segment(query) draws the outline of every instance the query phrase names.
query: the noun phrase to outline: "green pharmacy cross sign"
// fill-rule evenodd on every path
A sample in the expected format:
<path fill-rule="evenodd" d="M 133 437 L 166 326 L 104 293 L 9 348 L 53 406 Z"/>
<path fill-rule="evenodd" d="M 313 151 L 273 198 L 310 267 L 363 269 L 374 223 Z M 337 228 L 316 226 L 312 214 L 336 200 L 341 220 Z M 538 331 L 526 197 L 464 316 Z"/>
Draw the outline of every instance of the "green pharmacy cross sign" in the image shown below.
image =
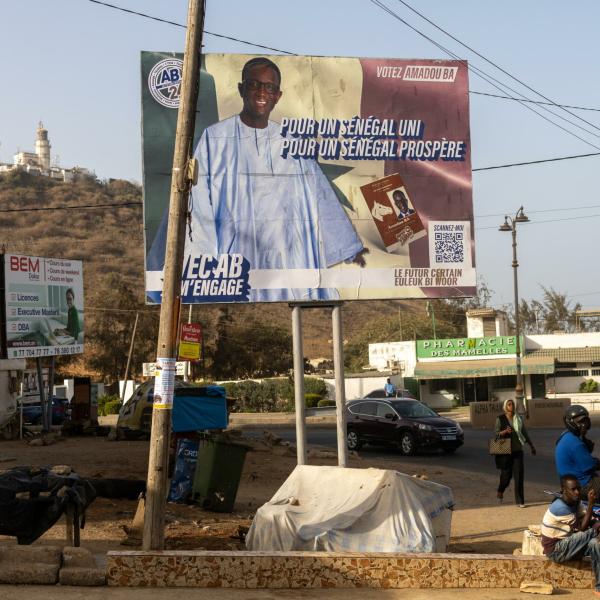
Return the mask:
<path fill-rule="evenodd" d="M 425 340 L 418 340 L 416 348 L 417 359 L 440 358 L 455 358 L 489 356 L 498 356 L 516 355 L 516 336 L 498 336 L 494 337 L 468 338 Z M 523 348 L 523 340 L 521 336 L 521 348 Z"/>

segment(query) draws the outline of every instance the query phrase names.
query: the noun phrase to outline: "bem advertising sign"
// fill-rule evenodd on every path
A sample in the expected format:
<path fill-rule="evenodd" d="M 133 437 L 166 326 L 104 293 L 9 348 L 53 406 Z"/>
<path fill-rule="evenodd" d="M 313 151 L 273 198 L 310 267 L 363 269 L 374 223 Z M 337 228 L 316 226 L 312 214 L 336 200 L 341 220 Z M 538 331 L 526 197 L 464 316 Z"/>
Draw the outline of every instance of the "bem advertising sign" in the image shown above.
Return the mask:
<path fill-rule="evenodd" d="M 311 301 L 470 296 L 475 293 L 475 274 L 467 65 L 464 61 L 354 58 L 209 54 L 203 57 L 193 149 L 199 172 L 190 201 L 190 227 L 186 237 L 181 296 L 184 303 Z M 146 297 L 149 302 L 160 303 L 164 262 L 172 162 L 181 79 L 182 54 L 145 52 L 141 53 L 146 273 Z"/>
<path fill-rule="evenodd" d="M 516 355 L 516 336 L 497 336 L 493 337 L 469 338 L 422 340 L 416 340 L 416 352 L 418 360 L 431 359 L 486 358 L 500 357 Z M 523 338 L 521 338 L 521 348 L 523 348 Z"/>
<path fill-rule="evenodd" d="M 84 333 L 83 310 L 83 284 L 82 261 L 36 257 L 11 254 L 5 254 L 3 258 L 5 299 L 5 345 L 7 358 L 33 358 L 56 355 L 82 354 Z"/>

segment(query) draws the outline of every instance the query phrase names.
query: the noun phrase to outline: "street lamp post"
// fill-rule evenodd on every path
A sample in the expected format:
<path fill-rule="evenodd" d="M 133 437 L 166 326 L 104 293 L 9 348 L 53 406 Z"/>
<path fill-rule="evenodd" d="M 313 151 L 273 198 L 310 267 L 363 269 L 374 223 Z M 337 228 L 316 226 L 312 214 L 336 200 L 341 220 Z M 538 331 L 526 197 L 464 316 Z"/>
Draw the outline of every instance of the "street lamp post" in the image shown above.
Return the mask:
<path fill-rule="evenodd" d="M 518 285 L 518 280 L 517 241 L 516 237 L 517 231 L 517 223 L 524 223 L 529 221 L 521 206 L 518 210 L 514 218 L 509 216 L 505 216 L 505 222 L 499 227 L 499 231 L 508 232 L 512 232 L 512 240 L 513 258 L 512 262 L 514 282 L 514 304 L 515 322 L 516 344 L 516 381 L 515 392 L 516 410 L 520 413 L 527 413 L 524 404 L 524 391 L 521 360 L 520 325 Z"/>

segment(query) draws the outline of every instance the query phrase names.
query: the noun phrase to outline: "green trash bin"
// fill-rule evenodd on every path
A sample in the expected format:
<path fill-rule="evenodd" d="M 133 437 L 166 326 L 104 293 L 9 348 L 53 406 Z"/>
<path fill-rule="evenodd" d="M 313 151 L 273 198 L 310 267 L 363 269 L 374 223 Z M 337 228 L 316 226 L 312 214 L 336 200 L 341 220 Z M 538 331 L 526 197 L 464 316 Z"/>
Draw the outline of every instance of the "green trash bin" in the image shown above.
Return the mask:
<path fill-rule="evenodd" d="M 192 493 L 192 500 L 199 504 L 205 509 L 217 512 L 232 512 L 243 469 L 246 453 L 252 448 L 243 444 L 227 441 L 216 438 L 200 439 Z"/>

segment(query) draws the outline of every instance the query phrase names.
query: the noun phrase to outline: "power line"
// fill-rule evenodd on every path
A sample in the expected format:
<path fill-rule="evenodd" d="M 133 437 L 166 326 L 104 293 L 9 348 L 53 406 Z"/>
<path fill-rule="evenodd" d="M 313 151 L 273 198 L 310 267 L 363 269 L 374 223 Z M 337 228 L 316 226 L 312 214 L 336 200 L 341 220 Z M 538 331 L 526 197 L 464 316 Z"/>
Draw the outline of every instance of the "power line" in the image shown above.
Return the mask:
<path fill-rule="evenodd" d="M 28 212 L 35 211 L 75 210 L 82 209 L 117 208 L 131 206 L 143 206 L 143 202 L 125 202 L 123 203 L 112 203 L 92 205 L 73 205 L 50 207 L 37 207 L 9 209 L 0 209 L 0 213 Z M 523 166 L 583 158 L 594 156 L 599 156 L 600 152 L 559 157 L 514 163 L 503 164 L 478 168 L 473 168 L 471 172 L 477 172 L 508 168 L 519 166 Z M 480 218 L 490 216 L 504 216 L 499 214 L 497 215 L 481 215 L 476 218 Z M 529 211 L 532 212 L 551 212 L 553 209 L 548 209 L 548 211 Z M 595 207 L 598 205 L 590 205 L 589 208 Z M 569 210 L 567 209 L 554 209 L 556 210 Z M 588 207 L 578 207 L 582 209 Z"/>
<path fill-rule="evenodd" d="M 547 223 L 562 222 L 600 217 L 600 213 L 598 214 L 586 215 L 556 219 L 533 221 L 528 222 L 528 225 L 545 224 Z M 476 227 L 477 230 L 497 229 L 497 226 L 487 226 L 483 227 Z"/>
<path fill-rule="evenodd" d="M 159 22 L 183 28 L 187 28 L 185 24 L 172 21 L 136 11 L 98 0 L 88 0 L 92 3 L 117 10 L 126 13 L 138 16 Z M 214 37 L 225 39 L 243 44 L 265 49 L 290 55 L 295 55 L 294 53 L 260 44 L 251 42 L 233 37 L 204 30 L 203 33 Z"/>
<path fill-rule="evenodd" d="M 124 202 L 122 203 L 112 203 L 92 205 L 73 205 L 50 207 L 34 207 L 26 208 L 4 209 L 0 209 L 0 213 L 28 212 L 39 211 L 71 210 L 76 209 L 92 209 L 121 207 L 132 206 L 143 206 L 143 202 Z"/>
<path fill-rule="evenodd" d="M 516 163 L 511 163 L 493 166 L 477 168 L 472 169 L 473 172 L 485 171 L 497 169 L 508 168 L 518 166 L 522 166 L 567 160 L 587 157 L 600 155 L 600 152 L 576 155 L 529 161 L 522 162 Z"/>
<path fill-rule="evenodd" d="M 108 312 L 131 313 L 146 313 L 154 315 L 159 316 L 158 304 L 156 310 L 144 309 L 115 309 L 111 308 L 91 307 L 85 307 L 85 312 Z"/>
<path fill-rule="evenodd" d="M 471 64 L 418 29 L 397 14 L 379 0 L 370 0 L 371 3 L 380 8 L 394 18 L 398 20 L 410 29 L 437 47 L 443 52 L 462 63 L 476 75 L 498 90 L 505 93 L 505 88 L 513 92 L 519 94 L 516 90 L 501 82 L 477 67 Z M 595 149 L 600 150 L 600 147 L 592 143 L 540 113 L 532 107 L 521 101 L 516 99 L 521 105 L 543 119 Z M 546 108 L 541 107 L 546 111 L 559 118 L 573 124 L 571 121 L 553 112 Z M 584 129 L 580 126 L 576 125 L 579 129 Z M 587 129 L 586 132 L 591 133 Z"/>
<path fill-rule="evenodd" d="M 594 108 L 552 103 L 522 98 L 517 98 L 510 96 L 501 95 L 482 92 L 479 91 L 469 90 L 470 94 L 478 95 L 509 100 L 514 101 L 531 103 L 541 105 L 545 105 L 556 106 L 562 108 L 570 108 L 578 110 L 591 111 L 596 112 L 600 112 L 600 108 Z"/>
<path fill-rule="evenodd" d="M 575 294 L 569 293 L 569 296 L 578 296 L 576 297 L 583 296 L 587 296 L 598 295 L 600 294 L 600 290 L 595 292 L 576 293 Z"/>
<path fill-rule="evenodd" d="M 600 127 L 586 120 L 574 113 L 559 105 L 555 102 L 516 77 L 506 70 L 457 38 L 439 26 L 434 22 L 415 9 L 404 0 L 396 0 L 437 29 L 465 48 L 472 52 L 479 57 L 518 83 L 539 96 L 553 105 L 560 108 L 564 111 L 594 128 L 600 131 Z"/>
<path fill-rule="evenodd" d="M 116 245 L 121 245 L 123 240 L 117 239 L 104 240 L 98 239 L 69 238 L 66 242 L 64 235 L 62 235 L 47 236 L 42 239 L 26 238 L 20 238 L 19 241 L 22 246 L 30 247 L 36 245 L 46 245 L 52 242 L 64 246 L 68 244 L 71 246 L 79 246 L 82 244 L 101 244 L 106 248 L 110 250 Z M 140 233 L 135 235 L 128 235 L 126 240 L 131 241 L 142 242 L 143 239 Z M 71 227 L 71 225 L 65 225 L 65 227 Z M 11 242 L 5 242 L 8 246 Z"/>
<path fill-rule="evenodd" d="M 527 210 L 528 215 L 529 214 L 565 211 L 580 210 L 594 208 L 600 208 L 600 205 L 587 205 L 583 206 L 571 206 L 563 208 L 546 209 L 536 210 Z M 497 214 L 477 215 L 476 218 L 505 217 L 507 213 L 495 213 Z"/>
<path fill-rule="evenodd" d="M 98 0 L 89 0 L 90 2 L 127 13 L 172 25 L 185 28 L 183 24 L 128 9 L 112 4 Z M 466 61 L 462 60 L 455 54 L 445 48 L 423 33 L 409 24 L 386 6 L 379 2 L 370 0 L 375 4 L 399 20 L 408 27 L 432 43 L 441 50 L 456 59 L 466 63 Z M 510 97 L 510 99 L 518 102 L 536 114 L 552 124 L 587 144 L 600 150 L 600 148 L 591 143 L 546 117 L 524 104 L 526 102 L 543 105 L 543 103 L 524 98 L 520 99 Z M 251 42 L 230 36 L 219 34 L 205 30 L 205 34 L 225 39 L 290 55 L 298 55 L 292 52 Z M 477 75 L 494 87 L 502 91 L 497 85 L 495 85 L 484 76 L 484 72 L 471 65 L 468 67 Z M 597 135 L 565 118 L 550 111 L 549 112 L 553 115 L 558 117 L 592 135 Z M 548 99 L 550 105 L 565 109 L 567 105 L 559 105 Z M 404 3 L 409 8 L 426 20 L 428 19 Z M 480 55 L 458 40 L 457 41 L 475 53 Z M 502 70 L 489 60 L 482 56 L 482 58 Z M 573 116 L 587 123 L 588 122 L 574 114 Z M 518 94 L 519 93 L 508 86 L 504 86 Z M 450 35 L 436 25 L 432 24 L 448 35 Z M 484 95 L 492 95 L 479 92 L 472 92 Z M 599 128 L 589 122 L 589 124 L 598 130 Z M 502 85 L 497 79 L 491 78 L 499 84 Z M 532 91 L 545 98 L 545 97 L 534 90 Z M 591 110 L 600 110 L 600 109 L 588 109 Z M 497 96 L 502 97 L 509 98 L 504 96 Z"/>
<path fill-rule="evenodd" d="M 584 110 L 600 112 L 600 109 L 596 108 L 589 108 L 578 106 L 573 106 L 566 104 L 560 104 L 551 101 L 545 102 L 523 98 L 517 98 L 510 96 L 504 96 L 497 94 L 491 94 L 483 92 L 471 91 L 468 93 L 497 98 L 501 98 L 506 100 L 510 100 L 518 102 L 527 102 L 533 104 L 552 106 L 565 109 L 568 108 L 572 108 L 578 110 Z M 102 2 L 99 0 L 89 0 L 90 2 L 127 13 L 169 25 L 185 28 L 184 24 L 172 21 L 137 11 L 132 10 L 106 2 Z M 297 53 L 286 50 L 252 42 L 231 36 L 226 35 L 205 30 L 206 34 L 211 36 L 229 40 L 258 48 L 263 48 L 267 50 L 271 50 L 292 56 L 298 56 Z M 579 127 L 588 133 L 592 133 L 586 129 L 576 125 L 567 119 L 567 122 L 578 127 Z M 417 14 L 426 20 L 428 19 L 419 13 Z M 576 115 L 572 115 L 579 119 L 581 118 Z M 415 12 L 412 7 L 408 7 Z M 594 128 L 596 126 L 590 123 Z M 481 57 L 486 61 L 485 57 Z M 555 113 L 551 113 L 558 117 Z M 442 28 L 437 27 L 442 31 Z M 476 51 L 472 50 L 473 52 L 478 53 Z M 536 93 L 541 96 L 537 91 Z M 448 35 L 447 32 L 443 31 Z M 465 47 L 470 48 L 465 45 Z"/>
<path fill-rule="evenodd" d="M 530 103 L 543 105 L 556 106 L 562 108 L 570 108 L 580 110 L 600 112 L 599 108 L 593 108 L 539 101 L 528 99 L 520 99 L 513 97 L 470 90 L 469 93 L 472 94 Z M 185 28 L 186 25 L 128 9 L 98 0 L 89 0 L 90 2 L 131 14 L 139 16 L 167 24 Z M 243 44 L 272 50 L 289 55 L 297 56 L 297 54 L 286 50 L 278 49 L 226 35 L 207 31 L 203 32 L 212 36 L 237 42 Z"/>

